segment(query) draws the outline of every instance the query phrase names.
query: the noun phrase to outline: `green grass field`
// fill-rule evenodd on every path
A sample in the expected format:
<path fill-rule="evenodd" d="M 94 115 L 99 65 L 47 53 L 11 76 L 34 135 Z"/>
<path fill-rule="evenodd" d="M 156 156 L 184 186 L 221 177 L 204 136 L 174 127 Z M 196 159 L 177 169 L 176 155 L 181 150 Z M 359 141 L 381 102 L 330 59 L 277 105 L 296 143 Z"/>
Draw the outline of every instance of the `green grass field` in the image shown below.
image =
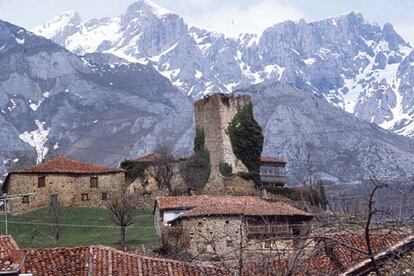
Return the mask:
<path fill-rule="evenodd" d="M 120 238 L 119 229 L 113 222 L 109 210 L 101 208 L 62 208 L 61 228 L 59 242 L 53 238 L 52 223 L 48 207 L 33 212 L 17 216 L 8 216 L 8 233 L 12 235 L 21 248 L 34 247 L 50 247 L 69 246 L 92 245 L 102 244 L 116 247 L 119 243 Z M 160 243 L 159 239 L 155 232 L 152 213 L 151 209 L 135 211 L 134 224 L 126 229 L 126 244 L 139 247 L 152 248 L 158 247 Z M 5 219 L 3 213 L 0 216 L 0 230 L 3 235 L 5 232 Z"/>

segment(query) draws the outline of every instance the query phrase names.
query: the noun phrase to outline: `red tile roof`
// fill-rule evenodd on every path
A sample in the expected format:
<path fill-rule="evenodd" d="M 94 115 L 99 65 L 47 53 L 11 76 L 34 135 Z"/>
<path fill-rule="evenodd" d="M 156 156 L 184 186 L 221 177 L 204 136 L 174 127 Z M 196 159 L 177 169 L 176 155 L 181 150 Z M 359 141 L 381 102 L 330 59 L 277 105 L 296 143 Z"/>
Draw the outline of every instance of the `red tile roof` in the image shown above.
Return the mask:
<path fill-rule="evenodd" d="M 185 213 L 185 217 L 209 215 L 233 215 L 262 216 L 271 216 L 275 215 L 284 216 L 301 216 L 312 217 L 312 215 L 294 207 L 286 203 L 278 202 L 269 202 L 258 197 L 252 196 L 210 196 L 203 195 L 199 196 L 182 196 L 172 197 L 166 196 L 157 198 L 157 203 L 160 209 L 160 210 L 175 209 L 192 209 Z"/>
<path fill-rule="evenodd" d="M 287 163 L 287 161 L 281 158 L 276 157 L 262 156 L 261 155 L 260 160 L 261 162 L 268 163 Z"/>
<path fill-rule="evenodd" d="M 125 170 L 118 168 L 110 168 L 99 166 L 94 164 L 86 163 L 64 157 L 58 157 L 34 166 L 30 167 L 14 172 L 17 173 L 63 173 L 78 174 L 101 173 L 108 173 L 125 172 Z"/>
<path fill-rule="evenodd" d="M 133 275 L 140 275 L 144 276 L 157 275 L 198 276 L 205 275 L 233 275 L 237 270 L 238 261 L 226 264 L 220 263 L 207 263 L 199 264 L 184 262 L 168 259 L 148 257 L 121 251 L 106 246 L 83 246 L 85 247 L 62 248 L 26 249 L 23 263 L 20 268 L 22 273 L 33 273 L 33 275 Z M 302 276 L 317 275 L 337 275 L 349 268 L 367 259 L 367 255 L 356 252 L 352 247 L 362 251 L 366 249 L 363 235 L 342 233 L 333 235 L 329 238 L 321 238 L 322 246 L 319 250 L 307 257 L 302 256 L 295 266 L 292 275 Z M 273 258 L 262 258 L 257 260 L 251 259 L 246 259 L 243 264 L 243 276 L 254 275 L 285 275 L 290 266 L 287 259 Z M 407 241 L 406 236 L 397 234 L 372 234 L 371 239 L 374 252 L 379 253 L 392 247 Z M 0 236 L 0 263 L 8 260 L 2 256 L 11 256 L 19 250 L 11 236 Z M 322 249 L 328 245 L 330 250 Z M 338 262 L 344 267 L 340 269 Z"/>
<path fill-rule="evenodd" d="M 156 153 L 152 153 L 145 155 L 135 159 L 132 161 L 145 162 L 151 162 L 155 161 L 160 158 L 160 154 Z"/>
<path fill-rule="evenodd" d="M 217 270 L 212 266 L 205 265 L 201 266 L 194 264 L 167 259 L 147 257 L 121 251 L 109 247 L 101 246 L 90 246 L 88 247 L 62 248 L 38 249 L 28 249 L 26 252 L 26 258 L 22 270 L 23 273 L 32 273 L 35 275 L 87 275 L 140 275 L 144 276 L 157 275 L 183 275 L 181 276 L 216 275 Z"/>
<path fill-rule="evenodd" d="M 0 235 L 0 274 L 3 272 L 8 272 L 17 271 L 20 269 L 21 263 L 23 260 L 23 252 L 19 250 L 19 249 L 13 238 L 9 235 Z"/>

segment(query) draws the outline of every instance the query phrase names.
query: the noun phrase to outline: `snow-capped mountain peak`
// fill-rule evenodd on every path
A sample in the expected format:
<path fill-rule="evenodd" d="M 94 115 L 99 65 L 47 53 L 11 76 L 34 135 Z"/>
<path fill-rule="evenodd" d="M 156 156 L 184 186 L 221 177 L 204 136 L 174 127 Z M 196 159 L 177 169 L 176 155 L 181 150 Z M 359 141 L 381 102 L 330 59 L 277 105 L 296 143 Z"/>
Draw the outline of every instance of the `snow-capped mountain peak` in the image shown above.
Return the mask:
<path fill-rule="evenodd" d="M 140 17 L 145 16 L 154 15 L 160 18 L 167 15 L 171 14 L 175 14 L 173 12 L 160 6 L 149 0 L 140 0 L 136 2 L 135 2 L 128 6 L 125 16 L 130 17 Z"/>
<path fill-rule="evenodd" d="M 102 52 L 114 54 L 130 61 L 141 61 L 149 63 L 181 90 L 185 95 L 189 95 L 196 99 L 206 94 L 220 92 L 227 92 L 269 80 L 288 83 L 303 91 L 321 94 L 332 104 L 354 114 L 359 117 L 401 134 L 414 136 L 414 97 L 411 83 L 414 83 L 414 69 L 408 55 L 413 49 L 394 29 L 391 24 L 386 24 L 382 27 L 375 23 L 367 22 L 360 12 L 351 12 L 339 16 L 311 22 L 303 20 L 282 22 L 268 28 L 261 34 L 242 34 L 237 39 L 195 27 L 189 28 L 181 17 L 156 5 L 148 0 L 141 0 L 130 5 L 125 13 L 119 17 L 92 20 L 78 25 L 74 30 L 62 32 L 52 36 L 53 31 L 44 31 L 51 39 L 76 53 Z"/>
<path fill-rule="evenodd" d="M 43 36 L 47 38 L 52 37 L 56 37 L 60 35 L 66 36 L 68 35 L 65 31 L 74 27 L 78 26 L 81 22 L 81 18 L 77 11 L 72 10 L 66 11 L 57 16 L 53 18 L 48 22 L 44 24 L 33 29 L 33 32 L 38 35 Z"/>

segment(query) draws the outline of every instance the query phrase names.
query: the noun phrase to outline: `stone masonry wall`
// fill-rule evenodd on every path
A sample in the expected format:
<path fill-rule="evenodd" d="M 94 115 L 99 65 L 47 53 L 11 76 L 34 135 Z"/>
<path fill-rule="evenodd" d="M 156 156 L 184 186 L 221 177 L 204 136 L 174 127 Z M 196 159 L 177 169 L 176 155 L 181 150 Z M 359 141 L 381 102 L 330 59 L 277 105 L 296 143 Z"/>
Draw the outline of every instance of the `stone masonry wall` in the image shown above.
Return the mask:
<path fill-rule="evenodd" d="M 240 256 L 240 247 L 242 247 L 243 253 L 264 254 L 276 254 L 280 257 L 288 256 L 287 252 L 291 252 L 294 248 L 294 241 L 290 238 L 275 238 L 263 237 L 262 239 L 248 237 L 247 230 L 242 218 L 238 216 L 227 216 L 223 217 L 210 217 L 202 218 L 202 217 L 182 219 L 180 223 L 170 231 L 173 235 L 167 236 L 168 243 L 173 247 L 177 246 L 181 247 L 193 257 L 199 260 L 236 259 Z M 265 240 L 271 240 L 271 247 L 265 247 Z M 168 234 L 168 227 L 166 227 L 167 232 Z"/>
<path fill-rule="evenodd" d="M 246 95 L 238 95 L 240 96 L 231 95 L 225 96 L 221 94 L 215 94 L 207 98 L 198 101 L 194 104 L 195 114 L 195 124 L 196 128 L 203 129 L 205 137 L 205 144 L 210 154 L 211 172 L 209 182 L 206 186 L 208 189 L 213 190 L 209 185 L 214 185 L 214 183 L 223 184 L 220 180 L 219 165 L 221 162 L 225 162 L 231 165 L 234 173 L 248 171 L 242 162 L 234 155 L 230 139 L 226 132 L 229 124 L 240 109 L 244 106 L 250 103 L 250 97 Z"/>
<path fill-rule="evenodd" d="M 69 207 L 106 207 L 110 199 L 120 195 L 125 188 L 125 174 L 121 172 L 119 173 L 114 173 L 91 175 L 50 174 L 45 174 L 45 187 L 38 187 L 38 174 L 21 174 L 15 173 L 10 176 L 9 183 L 9 188 L 8 195 L 11 196 L 19 194 L 36 193 L 33 195 L 29 195 L 29 203 L 23 203 L 23 198 L 17 198 L 9 201 L 8 206 L 9 212 L 14 215 L 29 212 L 48 206 L 50 202 L 51 195 L 57 195 L 59 201 L 62 206 Z M 98 176 L 98 188 L 92 188 L 89 181 L 92 176 Z M 102 200 L 102 193 L 107 193 L 109 200 Z M 88 200 L 82 201 L 82 194 L 88 194 Z"/>

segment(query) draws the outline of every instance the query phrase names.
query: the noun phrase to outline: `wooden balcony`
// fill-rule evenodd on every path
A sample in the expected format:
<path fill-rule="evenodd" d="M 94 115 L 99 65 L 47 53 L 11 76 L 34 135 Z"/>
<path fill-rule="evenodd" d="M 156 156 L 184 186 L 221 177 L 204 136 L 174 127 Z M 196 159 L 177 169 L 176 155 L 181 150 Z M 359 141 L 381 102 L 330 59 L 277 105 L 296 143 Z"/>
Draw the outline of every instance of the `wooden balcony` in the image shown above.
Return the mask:
<path fill-rule="evenodd" d="M 292 230 L 289 226 L 288 224 L 265 224 L 253 225 L 249 224 L 247 227 L 247 231 L 249 235 L 262 235 L 283 236 L 288 236 L 292 235 Z"/>

